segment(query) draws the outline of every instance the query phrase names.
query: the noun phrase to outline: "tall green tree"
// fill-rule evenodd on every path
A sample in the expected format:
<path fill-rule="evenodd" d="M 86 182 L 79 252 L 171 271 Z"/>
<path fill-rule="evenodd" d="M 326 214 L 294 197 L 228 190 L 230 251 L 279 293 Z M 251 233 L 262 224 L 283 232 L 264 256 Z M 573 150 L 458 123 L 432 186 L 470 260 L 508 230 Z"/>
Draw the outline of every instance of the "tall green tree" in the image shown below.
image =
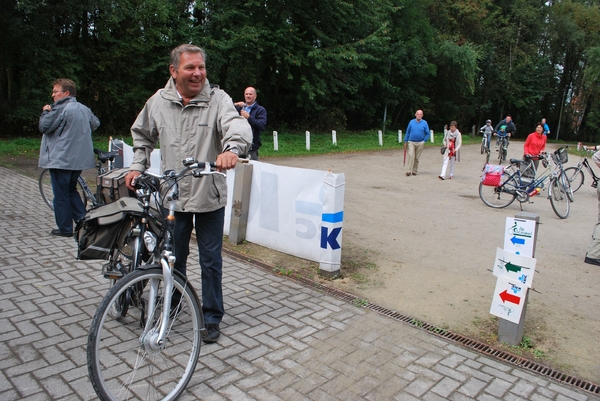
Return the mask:
<path fill-rule="evenodd" d="M 216 80 L 232 94 L 240 96 L 247 85 L 257 86 L 260 101 L 268 108 L 270 121 L 284 121 L 291 126 L 308 121 L 324 126 L 330 123 L 345 123 L 347 113 L 358 113 L 360 117 L 372 121 L 372 104 L 364 98 L 364 93 L 373 87 L 373 74 L 379 72 L 368 68 L 388 69 L 374 64 L 384 52 L 388 42 L 387 25 L 394 9 L 389 1 L 382 1 L 377 4 L 363 0 L 348 2 L 336 0 L 312 1 L 292 3 L 282 0 L 270 2 L 258 1 L 235 2 L 231 1 L 206 2 L 197 12 L 203 22 L 197 40 L 204 43 L 209 53 L 209 79 Z"/>

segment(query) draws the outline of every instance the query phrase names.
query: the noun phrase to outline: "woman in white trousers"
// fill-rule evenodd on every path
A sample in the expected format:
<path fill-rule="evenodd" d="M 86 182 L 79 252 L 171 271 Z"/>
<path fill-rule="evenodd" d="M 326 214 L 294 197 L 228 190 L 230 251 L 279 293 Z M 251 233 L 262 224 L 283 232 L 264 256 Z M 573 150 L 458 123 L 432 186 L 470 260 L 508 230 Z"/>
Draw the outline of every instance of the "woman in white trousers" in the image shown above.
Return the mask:
<path fill-rule="evenodd" d="M 450 164 L 449 179 L 453 179 L 455 165 L 456 161 L 460 161 L 459 152 L 462 145 L 462 137 L 460 131 L 457 130 L 457 121 L 452 121 L 450 124 L 450 129 L 446 132 L 443 140 L 443 144 L 446 148 L 444 155 L 442 170 L 439 179 L 444 180 L 446 179 L 446 172 L 449 164 Z"/>

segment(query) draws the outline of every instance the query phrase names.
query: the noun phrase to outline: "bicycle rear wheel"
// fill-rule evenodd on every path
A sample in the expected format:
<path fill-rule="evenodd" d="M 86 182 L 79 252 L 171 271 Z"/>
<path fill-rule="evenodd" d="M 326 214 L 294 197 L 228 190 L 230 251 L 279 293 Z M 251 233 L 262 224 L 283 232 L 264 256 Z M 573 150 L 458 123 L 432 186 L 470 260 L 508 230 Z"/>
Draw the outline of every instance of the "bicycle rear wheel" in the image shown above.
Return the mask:
<path fill-rule="evenodd" d="M 174 293 L 178 292 L 181 299 L 172 305 L 167 335 L 162 345 L 156 345 L 154 340 L 162 322 L 163 301 L 165 297 L 162 268 L 153 268 L 147 269 L 143 267 L 118 280 L 103 299 L 92 321 L 87 346 L 87 362 L 89 375 L 95 391 L 101 400 L 126 400 L 133 399 L 156 400 L 174 400 L 184 391 L 194 372 L 201 347 L 201 331 L 203 324 L 201 306 L 196 293 L 184 276 L 174 275 Z M 127 315 L 119 319 L 111 318 L 111 308 L 128 290 L 132 290 L 133 296 Z M 141 289 L 157 286 L 156 305 L 155 311 L 148 311 L 149 291 Z"/>
<path fill-rule="evenodd" d="M 516 197 L 516 191 L 518 184 L 514 177 L 509 177 L 497 187 L 491 186 L 486 186 L 481 183 L 479 185 L 479 195 L 482 201 L 488 206 L 494 208 L 503 208 L 508 206 L 513 203 Z"/>
<path fill-rule="evenodd" d="M 551 181 L 549 191 L 550 202 L 555 213 L 559 218 L 564 219 L 568 217 L 570 210 L 570 202 L 569 197 L 567 193 L 568 189 L 564 181 L 566 178 L 564 174 L 561 174 L 561 176 L 557 178 L 553 178 Z"/>
<path fill-rule="evenodd" d="M 41 196 L 47 206 L 53 211 L 53 202 L 54 196 L 49 169 L 43 169 L 38 179 L 38 185 Z M 84 190 L 80 182 L 77 183 L 77 188 L 83 203 L 85 208 L 87 204 L 87 198 Z"/>
<path fill-rule="evenodd" d="M 583 171 L 576 167 L 570 167 L 566 169 L 565 168 L 564 173 L 566 174 L 569 181 L 571 185 L 571 188 L 574 194 L 584 183 L 584 175 Z"/>

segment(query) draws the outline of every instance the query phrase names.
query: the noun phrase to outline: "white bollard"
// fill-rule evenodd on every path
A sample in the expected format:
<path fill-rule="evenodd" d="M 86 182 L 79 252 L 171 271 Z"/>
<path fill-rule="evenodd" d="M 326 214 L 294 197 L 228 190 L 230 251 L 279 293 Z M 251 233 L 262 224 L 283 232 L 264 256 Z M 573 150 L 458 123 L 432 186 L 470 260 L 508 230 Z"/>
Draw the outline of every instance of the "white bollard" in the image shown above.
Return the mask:
<path fill-rule="evenodd" d="M 379 145 L 382 146 L 383 146 L 383 142 L 382 131 L 380 130 L 378 131 Z"/>
<path fill-rule="evenodd" d="M 306 150 L 310 151 L 310 132 L 308 131 L 306 131 Z"/>
<path fill-rule="evenodd" d="M 274 151 L 278 151 L 278 135 L 277 131 L 273 131 L 273 135 Z"/>
<path fill-rule="evenodd" d="M 434 131 L 432 130 L 430 130 L 430 139 L 431 143 L 434 143 Z"/>
<path fill-rule="evenodd" d="M 398 142 L 401 143 L 403 142 L 402 134 L 402 130 L 398 130 Z"/>
<path fill-rule="evenodd" d="M 344 203 L 345 175 L 327 172 L 323 180 L 323 193 L 322 216 L 320 242 L 320 255 L 319 272 L 321 276 L 331 279 L 339 276 L 341 267 L 342 236 L 344 215 Z"/>
<path fill-rule="evenodd" d="M 332 141 L 333 145 L 337 145 L 337 141 L 336 132 L 335 130 L 332 130 Z"/>

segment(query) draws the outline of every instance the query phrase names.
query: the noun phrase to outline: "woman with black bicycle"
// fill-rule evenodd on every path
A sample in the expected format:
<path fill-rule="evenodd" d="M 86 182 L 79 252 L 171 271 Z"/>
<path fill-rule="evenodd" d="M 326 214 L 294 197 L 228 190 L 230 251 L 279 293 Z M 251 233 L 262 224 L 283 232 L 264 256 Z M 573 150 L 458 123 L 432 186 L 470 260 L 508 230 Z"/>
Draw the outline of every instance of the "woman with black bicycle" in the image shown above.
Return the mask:
<path fill-rule="evenodd" d="M 547 138 L 543 133 L 544 129 L 542 122 L 538 122 L 535 128 L 535 132 L 529 134 L 524 144 L 524 152 L 523 160 L 528 164 L 532 160 L 537 171 L 539 163 L 539 159 L 531 156 L 537 156 L 541 153 L 545 151 L 545 149 Z"/>

